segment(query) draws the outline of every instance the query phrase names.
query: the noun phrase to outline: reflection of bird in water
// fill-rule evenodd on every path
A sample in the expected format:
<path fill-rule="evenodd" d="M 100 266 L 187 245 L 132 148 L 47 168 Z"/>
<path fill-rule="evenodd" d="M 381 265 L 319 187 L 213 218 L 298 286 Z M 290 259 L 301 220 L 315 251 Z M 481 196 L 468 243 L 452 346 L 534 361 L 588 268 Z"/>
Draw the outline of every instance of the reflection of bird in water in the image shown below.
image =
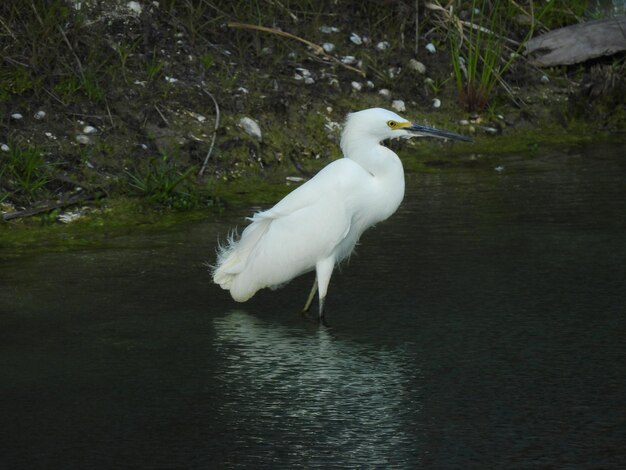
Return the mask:
<path fill-rule="evenodd" d="M 341 147 L 345 158 L 332 162 L 309 181 L 296 189 L 270 209 L 255 214 L 239 239 L 230 236 L 227 246 L 220 249 L 213 275 L 214 282 L 230 292 L 234 300 L 244 302 L 262 288 L 276 286 L 314 269 L 316 273 L 316 281 L 304 307 L 308 310 L 317 288 L 319 299 L 319 318 L 323 321 L 325 298 L 334 266 L 350 255 L 363 232 L 375 224 L 386 219 L 396 211 L 404 196 L 404 175 L 401 161 L 394 152 L 379 143 L 384 140 L 401 137 L 428 136 L 467 141 L 472 140 L 457 134 L 412 123 L 388 110 L 373 108 L 349 114 L 341 137 Z"/>
<path fill-rule="evenodd" d="M 255 456 L 263 462 L 282 462 L 273 466 L 289 468 L 331 468 L 337 465 L 338 456 L 329 454 L 331 450 L 351 460 L 355 467 L 369 468 L 379 461 L 381 468 L 408 468 L 415 457 L 422 389 L 420 362 L 401 347 L 383 347 L 373 344 L 380 335 L 374 335 L 372 341 L 343 338 L 329 329 L 309 329 L 297 324 L 295 328 L 263 321 L 257 316 L 239 310 L 214 318 L 212 323 L 219 367 L 219 382 L 222 392 L 218 409 L 219 420 L 227 424 L 224 431 L 233 447 L 248 450 L 240 463 L 242 467 L 258 468 L 263 466 L 254 461 Z"/>

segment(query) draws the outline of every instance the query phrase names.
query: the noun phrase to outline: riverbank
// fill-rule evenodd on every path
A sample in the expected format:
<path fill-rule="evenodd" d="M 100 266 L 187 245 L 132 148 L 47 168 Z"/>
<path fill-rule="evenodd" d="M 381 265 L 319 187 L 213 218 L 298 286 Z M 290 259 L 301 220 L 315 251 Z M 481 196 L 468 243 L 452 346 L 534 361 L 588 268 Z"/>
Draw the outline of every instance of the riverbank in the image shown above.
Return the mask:
<path fill-rule="evenodd" d="M 452 144 L 422 140 L 390 145 L 404 155 L 406 171 L 441 171 L 458 164 L 480 165 L 483 154 L 502 154 L 611 138 L 626 127 L 624 57 L 608 58 L 577 66 L 542 69 L 531 66 L 521 53 L 522 42 L 531 35 L 578 21 L 585 15 L 585 2 L 552 2 L 543 10 L 533 10 L 521 2 L 516 9 L 487 10 L 485 2 L 462 2 L 448 19 L 435 8 L 404 3 L 349 5 L 266 2 L 231 2 L 227 5 L 166 2 L 112 2 L 106 10 L 96 1 L 33 2 L 33 9 L 19 8 L 21 2 L 10 0 L 2 8 L 3 35 L 14 43 L 0 69 L 0 210 L 10 221 L 0 222 L 0 244 L 23 246 L 52 235 L 87 240 L 80 232 L 123 233 L 126 226 L 164 227 L 206 212 L 247 205 L 267 206 L 341 154 L 338 146 L 341 124 L 347 112 L 376 106 L 393 109 L 408 118 L 475 137 L 475 144 Z M 498 50 L 496 63 L 475 55 L 468 44 L 479 50 Z M 456 37 L 450 18 L 464 23 L 462 38 Z M 473 33 L 476 27 L 495 32 L 488 38 Z"/>

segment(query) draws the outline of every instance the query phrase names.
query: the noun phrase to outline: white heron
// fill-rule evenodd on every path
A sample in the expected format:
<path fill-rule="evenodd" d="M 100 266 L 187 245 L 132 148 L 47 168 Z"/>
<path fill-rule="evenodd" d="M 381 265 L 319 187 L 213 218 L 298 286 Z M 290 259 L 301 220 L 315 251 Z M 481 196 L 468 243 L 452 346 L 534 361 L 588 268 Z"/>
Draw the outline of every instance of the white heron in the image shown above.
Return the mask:
<path fill-rule="evenodd" d="M 244 302 L 262 288 L 279 286 L 304 273 L 315 270 L 316 279 L 303 311 L 308 311 L 317 289 L 319 301 L 319 321 L 324 322 L 324 303 L 334 267 L 350 255 L 363 232 L 368 228 L 390 217 L 397 209 L 403 199 L 405 186 L 403 166 L 399 157 L 391 150 L 380 143 L 385 140 L 402 137 L 433 136 L 445 139 L 468 141 L 473 139 L 454 133 L 413 123 L 388 110 L 374 108 L 348 114 L 343 131 L 340 144 L 344 157 L 330 163 L 311 179 L 291 192 L 270 209 L 255 213 L 239 238 L 232 235 L 228 238 L 227 245 L 219 248 L 217 262 L 213 269 L 213 281 L 229 292 L 235 301 Z"/>

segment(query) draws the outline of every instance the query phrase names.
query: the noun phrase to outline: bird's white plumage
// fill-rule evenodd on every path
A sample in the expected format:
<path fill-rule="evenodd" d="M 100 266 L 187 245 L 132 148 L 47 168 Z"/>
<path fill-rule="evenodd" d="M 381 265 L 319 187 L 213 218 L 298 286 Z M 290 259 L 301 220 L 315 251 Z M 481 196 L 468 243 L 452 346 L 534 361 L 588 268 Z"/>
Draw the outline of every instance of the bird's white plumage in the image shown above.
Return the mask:
<path fill-rule="evenodd" d="M 236 301 L 246 301 L 260 289 L 283 284 L 305 272 L 316 270 L 320 301 L 324 300 L 334 265 L 349 256 L 364 231 L 373 225 L 387 218 L 396 211 L 404 196 L 404 177 L 402 163 L 395 153 L 379 143 L 385 139 L 415 135 L 406 130 L 411 123 L 392 112 L 377 107 L 348 115 L 342 135 L 341 146 L 344 157 L 329 164 L 310 180 L 293 191 L 269 210 L 256 213 L 239 238 L 231 237 L 226 246 L 219 250 L 217 264 L 213 272 L 213 281 L 228 290 Z"/>

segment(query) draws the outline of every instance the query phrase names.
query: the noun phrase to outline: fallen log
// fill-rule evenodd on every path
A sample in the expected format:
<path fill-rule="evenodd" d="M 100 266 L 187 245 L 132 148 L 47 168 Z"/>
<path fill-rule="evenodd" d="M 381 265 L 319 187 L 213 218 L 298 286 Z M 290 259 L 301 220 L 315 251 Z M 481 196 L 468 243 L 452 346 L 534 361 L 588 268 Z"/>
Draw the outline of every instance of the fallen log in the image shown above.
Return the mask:
<path fill-rule="evenodd" d="M 531 64 L 541 67 L 548 67 L 581 63 L 594 58 L 612 55 L 619 52 L 626 51 L 626 17 L 617 17 L 607 19 L 581 23 L 557 29 L 527 41 L 525 45 L 525 53 L 530 59 Z"/>
<path fill-rule="evenodd" d="M 98 193 L 96 194 L 77 194 L 66 199 L 57 201 L 49 201 L 42 205 L 19 211 L 6 213 L 2 215 L 3 220 L 7 221 L 15 219 L 28 217 L 51 211 L 56 209 L 68 207 L 80 203 L 100 198 L 103 194 Z"/>

